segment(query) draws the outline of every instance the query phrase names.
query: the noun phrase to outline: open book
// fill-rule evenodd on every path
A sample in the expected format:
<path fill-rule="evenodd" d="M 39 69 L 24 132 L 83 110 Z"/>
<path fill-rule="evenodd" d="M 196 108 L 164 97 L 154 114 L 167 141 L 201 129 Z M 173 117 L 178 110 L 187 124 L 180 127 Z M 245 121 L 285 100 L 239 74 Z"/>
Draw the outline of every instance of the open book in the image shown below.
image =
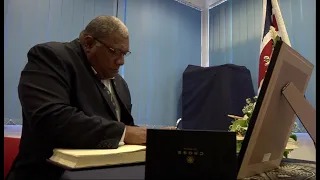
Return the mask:
<path fill-rule="evenodd" d="M 143 162 L 145 161 L 145 154 L 146 146 L 138 145 L 123 145 L 115 149 L 85 149 L 87 150 L 79 149 L 54 149 L 52 155 L 49 160 L 56 164 L 69 168 L 73 169 L 84 168 L 89 168 L 93 167 L 106 166 L 124 164 Z"/>

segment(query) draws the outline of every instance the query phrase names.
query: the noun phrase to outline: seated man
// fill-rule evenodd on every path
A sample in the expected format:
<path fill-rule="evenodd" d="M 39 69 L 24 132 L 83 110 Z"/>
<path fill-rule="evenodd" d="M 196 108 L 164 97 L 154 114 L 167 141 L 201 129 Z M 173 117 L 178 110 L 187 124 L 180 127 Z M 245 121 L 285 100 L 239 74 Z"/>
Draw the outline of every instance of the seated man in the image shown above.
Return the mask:
<path fill-rule="evenodd" d="M 19 98 L 22 106 L 23 120 L 23 126 L 19 152 L 8 176 L 9 180 L 39 180 L 60 179 L 64 170 L 52 165 L 46 161 L 53 153 L 54 148 L 92 149 L 99 148 L 116 148 L 122 143 L 139 145 L 146 143 L 146 128 L 134 126 L 134 121 L 131 115 L 131 99 L 129 89 L 126 82 L 118 73 L 119 69 L 124 63 L 124 57 L 130 54 L 129 47 L 129 36 L 127 27 L 117 18 L 112 16 L 99 16 L 92 20 L 80 34 L 78 39 L 66 43 L 56 42 L 50 42 L 36 45 L 30 49 L 27 55 L 28 62 L 22 72 L 18 88 Z"/>

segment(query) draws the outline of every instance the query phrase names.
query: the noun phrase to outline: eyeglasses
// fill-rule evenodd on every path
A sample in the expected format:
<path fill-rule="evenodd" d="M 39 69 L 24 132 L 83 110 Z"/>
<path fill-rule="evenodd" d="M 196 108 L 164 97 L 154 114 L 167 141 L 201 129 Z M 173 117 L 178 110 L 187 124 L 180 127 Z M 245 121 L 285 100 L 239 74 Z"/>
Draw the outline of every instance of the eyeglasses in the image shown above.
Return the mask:
<path fill-rule="evenodd" d="M 130 55 L 131 53 L 130 51 L 124 52 L 118 49 L 116 49 L 109 47 L 103 42 L 99 40 L 98 39 L 93 37 L 93 39 L 94 39 L 100 43 L 105 47 L 111 51 L 109 52 L 112 52 L 115 56 L 119 57 L 121 56 L 126 57 Z"/>

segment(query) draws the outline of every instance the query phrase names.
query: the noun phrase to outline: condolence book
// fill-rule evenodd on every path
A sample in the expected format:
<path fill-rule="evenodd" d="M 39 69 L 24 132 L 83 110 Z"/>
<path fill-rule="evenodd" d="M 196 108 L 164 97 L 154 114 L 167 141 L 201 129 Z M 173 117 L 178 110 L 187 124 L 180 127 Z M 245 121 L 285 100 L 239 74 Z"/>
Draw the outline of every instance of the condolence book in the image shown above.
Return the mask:
<path fill-rule="evenodd" d="M 85 149 L 87 150 L 81 149 L 54 149 L 53 154 L 49 160 L 56 164 L 67 168 L 74 169 L 89 168 L 103 166 L 107 166 L 125 164 L 136 163 L 145 161 L 145 153 L 146 147 L 139 145 L 123 145 L 116 149 Z"/>

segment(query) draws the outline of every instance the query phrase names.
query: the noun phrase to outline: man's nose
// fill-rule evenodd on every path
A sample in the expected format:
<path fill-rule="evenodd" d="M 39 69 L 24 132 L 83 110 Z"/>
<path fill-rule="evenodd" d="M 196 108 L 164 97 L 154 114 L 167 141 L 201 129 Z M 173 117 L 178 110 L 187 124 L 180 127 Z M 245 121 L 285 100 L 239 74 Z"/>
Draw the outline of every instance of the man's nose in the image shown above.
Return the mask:
<path fill-rule="evenodd" d="M 116 61 L 116 64 L 120 66 L 124 65 L 124 56 L 119 57 Z"/>

